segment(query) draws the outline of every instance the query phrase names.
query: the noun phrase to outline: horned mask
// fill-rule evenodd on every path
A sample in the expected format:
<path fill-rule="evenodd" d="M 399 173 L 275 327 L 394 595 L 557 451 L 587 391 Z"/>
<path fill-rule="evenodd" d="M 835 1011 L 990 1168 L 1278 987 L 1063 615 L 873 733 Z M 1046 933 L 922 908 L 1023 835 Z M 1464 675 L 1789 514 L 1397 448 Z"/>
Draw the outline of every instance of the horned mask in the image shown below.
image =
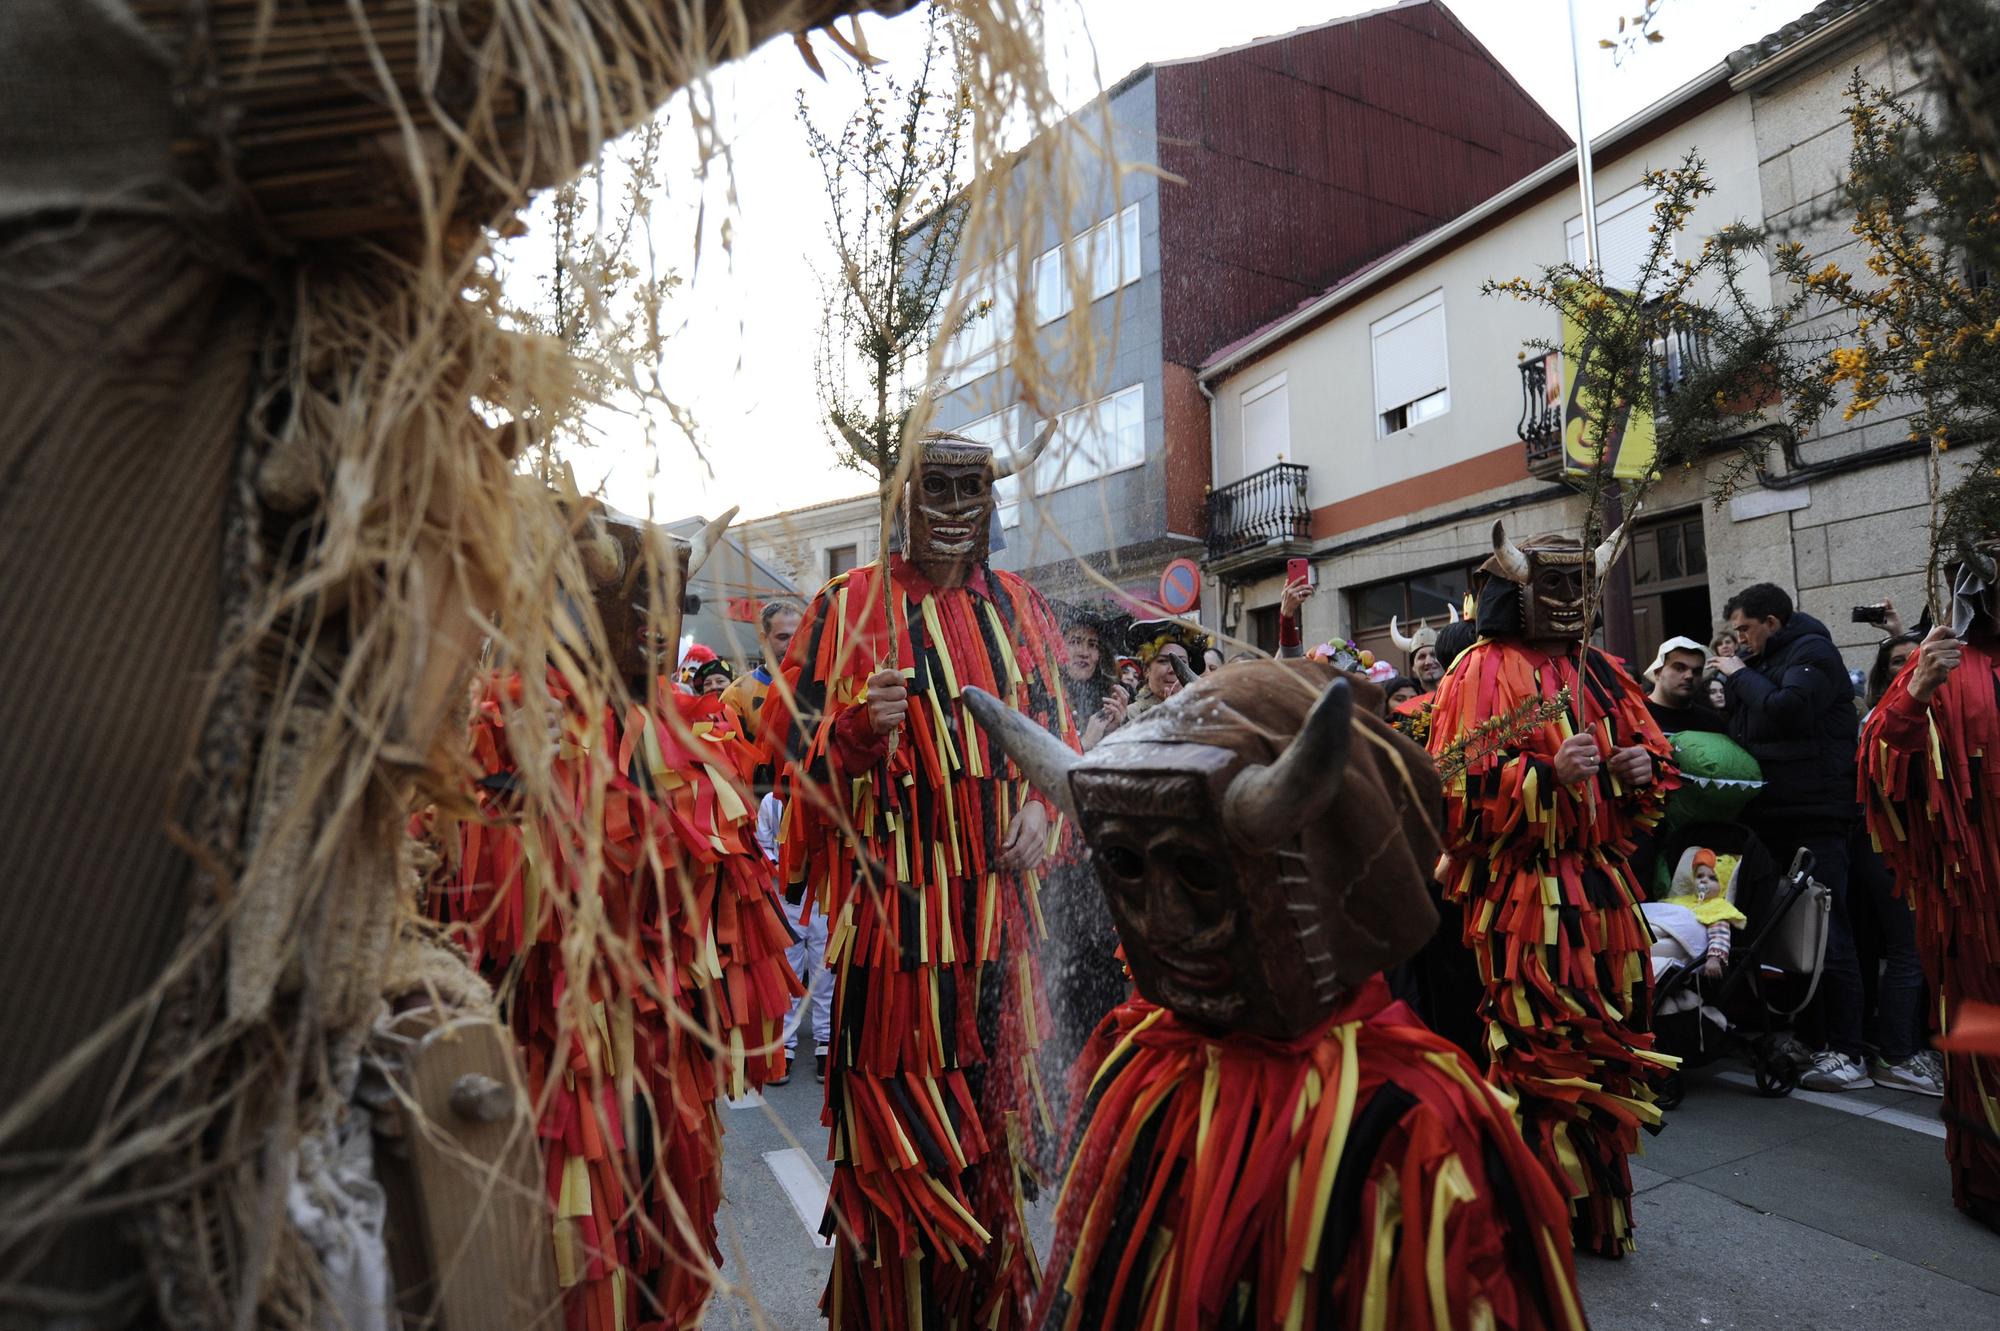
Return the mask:
<path fill-rule="evenodd" d="M 987 561 L 996 486 L 1033 462 L 1047 443 L 1053 423 L 1044 425 L 1026 454 L 1000 461 L 990 446 L 950 433 L 934 433 L 923 437 L 904 496 L 905 554 L 934 582 L 943 585 L 958 582 L 968 570 Z"/>
<path fill-rule="evenodd" d="M 1424 885 L 1439 848 L 1431 816 L 1441 797 L 1435 771 L 1422 751 L 1378 721 L 1380 691 L 1317 662 L 1268 660 L 1234 664 L 1211 672 L 1081 756 L 977 688 L 964 694 L 979 723 L 1036 786 L 1058 802 L 1081 829 L 1141 995 L 1206 1029 L 1291 1040 L 1322 1025 L 1352 987 L 1419 950 L 1437 925 Z"/>
<path fill-rule="evenodd" d="M 683 614 L 699 612 L 700 599 L 688 590 L 690 581 L 716 547 L 737 510 L 733 508 L 709 523 L 691 539 L 683 541 L 655 525 L 630 519 L 592 506 L 575 536 L 615 670 L 627 681 L 641 681 L 672 667 L 677 658 Z"/>
<path fill-rule="evenodd" d="M 1537 535 L 1518 545 L 1507 536 L 1503 522 L 1496 520 L 1492 534 L 1494 553 L 1480 569 L 1520 588 L 1522 636 L 1529 640 L 1581 640 L 1589 634 L 1586 608 L 1594 588 L 1603 582 L 1622 547 L 1630 524 L 1629 519 L 1591 552 L 1576 538 L 1552 534 Z M 1482 628 L 1488 618 L 1482 609 Z"/>

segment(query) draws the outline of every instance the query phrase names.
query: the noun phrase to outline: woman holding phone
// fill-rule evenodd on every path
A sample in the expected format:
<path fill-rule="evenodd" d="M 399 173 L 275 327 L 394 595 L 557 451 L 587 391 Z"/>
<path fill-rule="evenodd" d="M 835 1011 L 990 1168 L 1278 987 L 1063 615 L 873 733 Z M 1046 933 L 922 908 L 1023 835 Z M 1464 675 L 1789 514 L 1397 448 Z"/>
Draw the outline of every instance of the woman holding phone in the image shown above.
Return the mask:
<path fill-rule="evenodd" d="M 1107 626 L 1103 621 L 1070 606 L 1057 606 L 1057 614 L 1065 626 L 1064 639 L 1069 658 L 1064 666 L 1065 686 L 1082 747 L 1087 752 L 1124 722 L 1131 695 L 1113 674 L 1115 657 L 1105 641 Z"/>

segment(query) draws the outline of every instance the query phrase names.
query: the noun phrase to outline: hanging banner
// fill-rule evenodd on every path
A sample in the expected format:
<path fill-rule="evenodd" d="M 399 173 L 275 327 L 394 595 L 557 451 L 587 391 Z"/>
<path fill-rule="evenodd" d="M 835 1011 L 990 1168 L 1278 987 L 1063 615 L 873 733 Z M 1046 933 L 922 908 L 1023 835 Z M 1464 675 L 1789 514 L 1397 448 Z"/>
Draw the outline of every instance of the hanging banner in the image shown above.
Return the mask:
<path fill-rule="evenodd" d="M 1652 474 L 1658 465 L 1653 402 L 1652 356 L 1647 355 L 1636 393 L 1642 408 L 1633 411 L 1633 403 L 1616 403 L 1608 410 L 1599 406 L 1595 393 L 1584 389 L 1577 363 L 1596 354 L 1583 329 L 1565 312 L 1562 329 L 1562 357 L 1564 469 L 1566 475 L 1587 475 L 1595 469 L 1601 455 L 1613 478 L 1640 479 Z M 1615 310 L 1626 311 L 1626 317 L 1637 317 L 1630 293 L 1607 291 Z"/>

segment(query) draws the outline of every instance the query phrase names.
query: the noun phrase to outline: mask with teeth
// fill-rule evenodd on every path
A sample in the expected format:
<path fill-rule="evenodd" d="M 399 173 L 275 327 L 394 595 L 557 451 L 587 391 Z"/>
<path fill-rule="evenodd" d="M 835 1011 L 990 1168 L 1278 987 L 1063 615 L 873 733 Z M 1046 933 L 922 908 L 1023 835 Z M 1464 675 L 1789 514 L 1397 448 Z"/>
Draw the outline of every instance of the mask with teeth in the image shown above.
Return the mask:
<path fill-rule="evenodd" d="M 1593 589 L 1601 583 L 1621 549 L 1629 524 L 1622 525 L 1592 552 L 1574 537 L 1550 534 L 1538 535 L 1517 544 L 1507 536 L 1502 522 L 1496 520 L 1493 530 L 1493 555 L 1481 567 L 1481 572 L 1518 587 L 1520 610 L 1520 636 L 1528 640 L 1581 640 L 1587 636 L 1586 604 Z M 1485 629 L 1490 616 L 1482 609 L 1481 624 Z M 1505 617 L 1495 616 L 1492 621 L 1497 626 Z"/>
<path fill-rule="evenodd" d="M 987 559 L 990 525 L 995 503 L 992 449 L 954 436 L 934 435 L 925 440 L 905 491 L 906 549 L 909 557 L 935 584 L 953 585 Z"/>

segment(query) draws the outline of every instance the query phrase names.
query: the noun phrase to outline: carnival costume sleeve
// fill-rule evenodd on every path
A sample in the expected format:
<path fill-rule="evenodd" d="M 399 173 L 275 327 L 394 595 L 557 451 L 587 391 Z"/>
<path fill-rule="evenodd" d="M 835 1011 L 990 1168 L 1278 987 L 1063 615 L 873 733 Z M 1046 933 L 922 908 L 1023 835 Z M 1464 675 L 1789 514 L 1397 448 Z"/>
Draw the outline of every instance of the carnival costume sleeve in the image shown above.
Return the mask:
<path fill-rule="evenodd" d="M 1908 693 L 1914 666 L 1898 677 L 1864 725 L 1860 757 L 1860 794 L 1871 833 L 1914 911 L 1920 959 L 1938 1000 L 1937 1029 L 1949 1035 L 1968 1001 L 2000 1004 L 2000 657 L 1988 643 L 1965 642 L 1961 665 L 1941 684 L 1927 707 Z M 1946 1145 L 1956 1205 L 2000 1220 L 2000 1143 L 1977 1132 L 2000 1133 L 2000 1056 L 1948 1051 L 1945 1066 Z"/>
<path fill-rule="evenodd" d="M 518 678 L 492 681 L 479 705 L 471 740 L 485 818 L 462 826 L 457 881 L 433 895 L 433 910 L 496 983 L 521 1049 L 544 1150 L 557 1270 L 570 1331 L 698 1325 L 720 1257 L 714 1230 L 721 1185 L 720 1126 L 714 1103 L 723 1086 L 758 1086 L 777 1067 L 771 1047 L 797 985 L 782 957 L 790 936 L 755 848 L 743 775 L 754 754 L 727 716 L 662 716 L 635 707 L 622 726 L 608 711 L 590 725 L 558 674 L 548 684 L 564 718 L 551 772 L 563 813 L 526 826 L 515 815 L 518 774 L 509 728 L 520 723 Z M 603 803 L 594 809 L 586 793 L 600 784 Z"/>
<path fill-rule="evenodd" d="M 1017 1327 L 1039 1277 L 1026 1228 L 1037 1141 L 1052 1121 L 1033 1057 L 1046 1016 L 1035 952 L 1042 930 L 1038 876 L 999 868 L 1000 841 L 1024 804 L 1042 800 L 967 715 L 959 694 L 970 684 L 988 690 L 1076 748 L 1061 681 L 1061 636 L 1041 596 L 1009 574 L 983 569 L 967 587 L 937 589 L 897 557 L 892 592 L 893 628 L 886 632 L 881 564 L 834 578 L 809 607 L 785 668 L 803 715 L 817 719 L 785 742 L 783 876 L 808 887 L 830 922 L 827 963 L 837 976 L 825 1112 L 836 1170 L 823 1232 L 836 1238 L 835 1262 L 823 1306 L 835 1327 Z M 911 687 L 908 718 L 892 748 L 866 724 L 865 681 L 885 661 L 903 672 Z M 1051 813 L 1051 844 L 1061 824 Z"/>
<path fill-rule="evenodd" d="M 1447 896 L 1463 905 L 1465 938 L 1484 981 L 1490 1080 L 1520 1099 L 1523 1133 L 1572 1203 L 1578 1246 L 1609 1254 L 1630 1250 L 1629 1155 L 1636 1148 L 1638 1127 L 1659 1125 L 1648 1084 L 1673 1060 L 1652 1052 L 1646 1022 L 1650 993 L 1649 934 L 1639 907 L 1645 897 L 1627 861 L 1637 833 L 1656 824 L 1675 778 L 1669 743 L 1645 708 L 1643 694 L 1611 660 L 1593 649 L 1581 684 L 1574 657 L 1546 654 L 1517 641 L 1485 640 L 1467 651 L 1438 689 L 1428 744 L 1447 774 L 1445 853 L 1438 872 Z M 1652 756 L 1655 781 L 1629 790 L 1605 767 L 1571 787 L 1557 782 L 1553 758 L 1580 713 L 1605 755 L 1637 745 Z"/>
<path fill-rule="evenodd" d="M 1140 998 L 1116 1010 L 1103 1033 L 1116 1042 L 1088 1087 L 1076 1158 L 1058 1206 L 1051 1274 L 1036 1318 L 1043 1331 L 1146 1327 L 1170 1331 L 1323 1327 L 1357 1331 L 1437 1331 L 1454 1326 L 1580 1331 L 1584 1326 L 1562 1198 L 1518 1135 L 1507 1096 L 1481 1079 L 1462 1052 L 1423 1026 L 1377 976 L 1362 986 L 1322 1029 L 1286 1044 L 1238 1033 L 1218 1040 Z"/>

